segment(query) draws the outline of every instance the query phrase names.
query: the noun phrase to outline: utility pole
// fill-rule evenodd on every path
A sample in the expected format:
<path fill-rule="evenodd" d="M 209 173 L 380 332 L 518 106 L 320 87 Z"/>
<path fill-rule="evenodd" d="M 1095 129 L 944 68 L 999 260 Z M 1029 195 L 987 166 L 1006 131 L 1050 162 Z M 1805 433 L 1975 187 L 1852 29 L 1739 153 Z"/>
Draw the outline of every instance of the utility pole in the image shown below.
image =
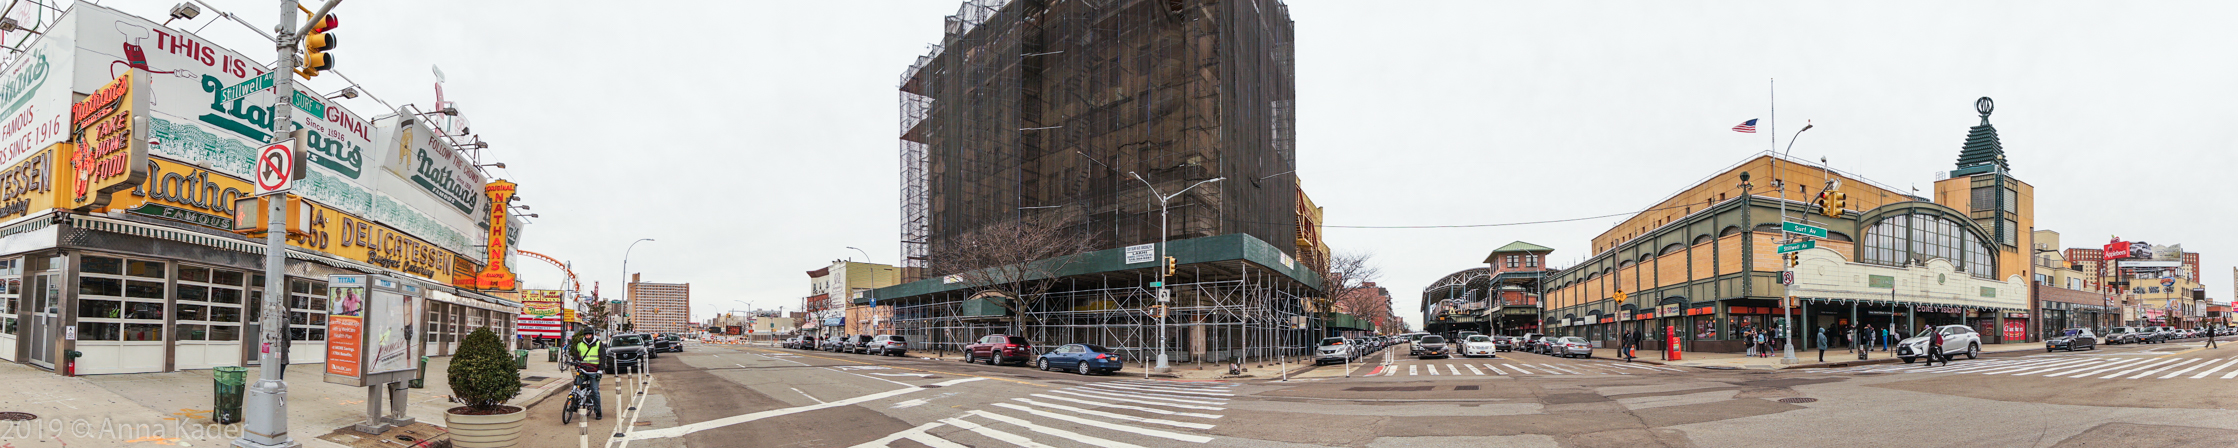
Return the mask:
<path fill-rule="evenodd" d="M 263 317 L 261 336 L 259 379 L 247 391 L 244 404 L 244 435 L 233 442 L 233 446 L 248 448 L 301 447 L 289 436 L 286 411 L 287 388 L 284 378 L 284 355 L 273 350 L 285 350 L 288 324 L 285 300 L 288 294 L 286 272 L 286 192 L 279 192 L 268 197 L 265 213 L 267 217 Z M 298 64 L 296 49 L 301 38 L 310 28 L 297 29 L 298 3 L 294 0 L 280 0 L 280 19 L 275 38 L 277 57 L 273 72 L 275 100 L 272 110 L 272 123 L 267 143 L 276 144 L 293 136 L 290 119 L 296 72 Z M 329 0 L 311 16 L 310 25 L 317 26 L 340 0 Z"/>

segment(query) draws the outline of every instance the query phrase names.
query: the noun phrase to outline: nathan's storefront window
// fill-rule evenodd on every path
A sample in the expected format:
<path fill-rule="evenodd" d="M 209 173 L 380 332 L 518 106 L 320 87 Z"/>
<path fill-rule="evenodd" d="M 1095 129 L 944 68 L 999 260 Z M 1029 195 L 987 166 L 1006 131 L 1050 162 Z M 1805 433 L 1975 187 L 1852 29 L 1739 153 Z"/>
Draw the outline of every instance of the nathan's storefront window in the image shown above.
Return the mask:
<path fill-rule="evenodd" d="M 80 373 L 98 373 L 162 371 L 166 356 L 165 343 L 171 338 L 166 323 L 171 314 L 167 308 L 168 263 L 160 261 L 88 254 L 79 256 L 76 306 L 78 349 L 85 354 L 79 365 Z"/>

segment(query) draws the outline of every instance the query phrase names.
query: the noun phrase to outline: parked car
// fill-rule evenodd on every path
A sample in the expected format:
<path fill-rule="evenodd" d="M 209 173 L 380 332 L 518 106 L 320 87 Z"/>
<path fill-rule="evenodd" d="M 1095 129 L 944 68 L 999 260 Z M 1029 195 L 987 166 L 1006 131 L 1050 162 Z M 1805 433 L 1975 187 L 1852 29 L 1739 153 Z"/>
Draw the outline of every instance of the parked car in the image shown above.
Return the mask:
<path fill-rule="evenodd" d="M 1357 357 L 1354 349 L 1355 345 L 1352 341 L 1341 337 L 1330 337 L 1322 339 L 1319 343 L 1315 353 L 1316 365 L 1347 362 Z"/>
<path fill-rule="evenodd" d="M 868 354 L 868 347 L 875 336 L 869 335 L 853 335 L 843 341 L 843 347 L 840 351 L 845 353 Z"/>
<path fill-rule="evenodd" d="M 1102 346 L 1087 344 L 1065 344 L 1047 353 L 1041 354 L 1035 362 L 1036 367 L 1043 371 L 1060 370 L 1072 371 L 1084 375 L 1115 372 L 1123 368 L 1124 364 L 1119 354 L 1110 351 Z"/>
<path fill-rule="evenodd" d="M 641 372 L 650 353 L 646 345 L 646 335 L 637 333 L 619 333 L 609 338 L 604 353 L 601 357 L 601 369 L 608 375 Z"/>
<path fill-rule="evenodd" d="M 1516 350 L 1527 352 L 1536 352 L 1539 340 L 1544 338 L 1543 334 L 1535 333 L 1526 333 L 1517 339 L 1516 344 Z"/>
<path fill-rule="evenodd" d="M 907 349 L 904 337 L 899 335 L 879 335 L 872 338 L 866 345 L 866 353 L 875 354 L 883 356 L 901 356 L 906 354 Z"/>
<path fill-rule="evenodd" d="M 1469 335 L 1462 343 L 1461 353 L 1465 357 L 1475 357 L 1480 356 L 1493 357 L 1497 357 L 1498 349 L 1493 337 L 1482 335 Z"/>
<path fill-rule="evenodd" d="M 994 334 L 983 337 L 976 343 L 967 345 L 965 349 L 965 362 L 982 362 L 993 365 L 1015 362 L 1024 364 L 1032 361 L 1035 356 L 1032 344 L 1022 337 L 1002 334 Z"/>
<path fill-rule="evenodd" d="M 1414 354 L 1420 359 L 1426 359 L 1431 357 L 1444 358 L 1450 358 L 1452 352 L 1448 345 L 1446 340 L 1441 336 L 1435 335 L 1428 335 L 1421 338 L 1416 345 L 1421 348 Z"/>
<path fill-rule="evenodd" d="M 2157 327 L 2148 327 L 2134 328 L 2133 326 L 2138 341 L 2142 343 L 2160 343 L 2165 342 L 2169 339 L 2169 335 Z"/>
<path fill-rule="evenodd" d="M 2079 349 L 2087 349 L 2094 350 L 2098 342 L 2097 336 L 2088 328 L 2070 328 L 2062 331 L 2061 335 L 2046 340 L 2046 351 L 2050 352 L 2056 349 L 2063 349 L 2067 351 L 2075 351 Z"/>
<path fill-rule="evenodd" d="M 1467 341 L 1470 336 L 1482 334 L 1478 332 L 1467 330 L 1459 331 L 1450 339 L 1453 341 Z"/>
<path fill-rule="evenodd" d="M 819 339 L 814 336 L 803 335 L 794 338 L 790 344 L 789 348 L 800 350 L 811 350 L 815 348 Z"/>
<path fill-rule="evenodd" d="M 1492 336 L 1497 351 L 1501 351 L 1510 352 L 1514 351 L 1516 342 L 1518 338 L 1513 336 Z"/>
<path fill-rule="evenodd" d="M 649 357 L 653 358 L 657 358 L 659 353 L 668 352 L 684 352 L 683 345 L 680 337 L 676 335 L 671 334 L 669 335 L 654 335 L 650 336 L 651 342 L 651 348 L 649 351 Z"/>
<path fill-rule="evenodd" d="M 849 337 L 845 334 L 837 336 L 824 338 L 816 345 L 816 349 L 820 351 L 826 351 L 837 352 L 842 341 Z"/>
<path fill-rule="evenodd" d="M 2139 343 L 2143 342 L 2140 338 L 2140 333 L 2138 329 L 2133 327 L 2108 327 L 2104 333 L 2104 341 L 2108 344 Z"/>
<path fill-rule="evenodd" d="M 1590 342 L 1582 337 L 1570 336 L 1552 339 L 1548 341 L 1549 353 L 1557 356 L 1591 358 L 1593 349 Z"/>
<path fill-rule="evenodd" d="M 1963 325 L 1946 325 L 1932 328 L 1943 335 L 1944 343 L 1942 353 L 1946 356 L 1965 354 L 1970 359 L 1977 359 L 1980 352 L 1980 343 L 1979 334 L 1970 327 Z M 1929 338 L 1923 331 L 1922 335 L 1900 341 L 1897 356 L 1906 363 L 1911 363 L 1926 356 L 1929 343 Z"/>

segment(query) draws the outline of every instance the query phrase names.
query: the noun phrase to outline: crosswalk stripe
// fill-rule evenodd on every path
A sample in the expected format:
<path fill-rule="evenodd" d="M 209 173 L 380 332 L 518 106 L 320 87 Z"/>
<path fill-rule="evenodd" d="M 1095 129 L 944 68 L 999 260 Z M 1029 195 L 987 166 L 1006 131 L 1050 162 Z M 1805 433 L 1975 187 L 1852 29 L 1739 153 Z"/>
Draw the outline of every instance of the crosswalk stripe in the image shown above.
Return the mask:
<path fill-rule="evenodd" d="M 1527 371 L 1522 368 L 1520 364 L 1513 365 L 1509 365 L 1508 367 L 1520 373 L 1518 374 L 1532 374 L 1532 372 Z"/>
<path fill-rule="evenodd" d="M 1106 386 L 1138 390 L 1151 392 L 1174 393 L 1201 395 L 1228 396 L 1234 395 L 1230 393 L 1208 391 L 1185 388 L 1179 388 L 1156 386 L 1146 386 L 1127 384 L 1107 384 L 1100 384 Z"/>
<path fill-rule="evenodd" d="M 1475 375 L 1480 375 L 1478 376 L 1485 375 L 1483 371 L 1472 365 L 1462 365 L 1468 368 Z"/>
<path fill-rule="evenodd" d="M 1222 405 L 1226 403 L 1218 402 L 1155 397 L 1135 395 L 1129 396 L 1101 393 L 1089 390 L 1057 390 L 1051 392 L 1100 399 L 1106 399 L 1178 408 L 1210 410 L 1224 410 L 1224 408 L 1204 405 Z M 1193 403 L 1191 404 L 1174 404 L 1169 402 Z M 1142 400 L 1158 400 L 1156 401 L 1140 401 Z"/>
<path fill-rule="evenodd" d="M 2202 359 L 2193 358 L 2189 359 L 2185 359 L 2184 361 L 2166 365 L 2153 370 L 2141 373 L 2135 376 L 2129 377 L 2129 379 L 2137 379 L 2164 371 L 2173 368 L 2201 360 Z"/>
<path fill-rule="evenodd" d="M 1150 392 L 1173 393 L 1196 395 L 1217 396 L 1232 396 L 1235 394 L 1230 393 L 1191 391 L 1162 390 L 1154 388 L 1106 384 L 1092 384 L 1087 387 L 1108 388 L 1130 390 L 1141 392 Z"/>
<path fill-rule="evenodd" d="M 1116 383 L 1154 386 L 1196 388 L 1223 389 L 1234 387 L 1236 385 L 1223 383 L 1204 383 L 1163 381 L 1123 380 Z"/>
<path fill-rule="evenodd" d="M 906 438 L 917 441 L 926 445 L 938 448 L 962 448 L 964 446 L 934 437 L 930 437 L 925 431 L 943 425 L 938 422 L 929 422 L 910 429 L 894 433 L 879 439 L 852 446 L 855 448 L 868 448 L 885 447 L 894 441 Z"/>
<path fill-rule="evenodd" d="M 2032 364 L 2023 366 L 1982 372 L 1982 374 L 2019 374 L 2020 372 L 2037 371 L 2049 368 L 2054 368 L 2059 366 L 2074 365 L 2095 362 L 2095 360 L 2085 359 L 2067 359 L 2055 362 Z"/>
<path fill-rule="evenodd" d="M 2174 361 L 2176 359 L 2161 359 L 2155 361 L 2136 364 L 2128 366 L 2126 370 L 2122 370 L 2099 378 L 2101 379 L 2109 379 L 2154 366 L 2155 365 L 2162 364 Z"/>
<path fill-rule="evenodd" d="M 1417 369 L 1418 365 L 1413 365 L 1409 364 L 1408 367 L 1408 375 L 1412 376 L 1417 374 Z"/>
<path fill-rule="evenodd" d="M 1447 364 L 1446 366 L 1453 375 L 1460 375 L 1458 368 L 1451 364 Z"/>
<path fill-rule="evenodd" d="M 2114 360 L 2105 358 L 2090 358 L 2077 363 L 2072 363 L 2011 373 L 2015 376 L 2024 376 L 2045 374 L 2057 371 L 2066 371 L 2069 369 L 2084 368 L 2101 365 Z"/>
<path fill-rule="evenodd" d="M 1585 373 L 1575 370 L 1570 366 L 1549 363 L 1541 365 L 1549 369 L 1559 370 L 1569 374 L 1583 374 Z"/>
<path fill-rule="evenodd" d="M 1033 396 L 1048 399 L 1067 401 L 1095 406 L 1119 409 L 1127 409 L 1169 415 L 1174 415 L 1213 419 L 1218 419 L 1223 415 L 1171 411 L 1160 409 L 1100 402 L 1042 394 L 1030 394 Z"/>
<path fill-rule="evenodd" d="M 1436 365 L 1430 365 L 1426 369 L 1430 375 L 1439 375 Z"/>
<path fill-rule="evenodd" d="M 1485 364 L 1484 366 L 1499 375 L 1507 375 L 1507 373 L 1498 367 L 1491 364 Z"/>
<path fill-rule="evenodd" d="M 2065 376 L 2078 378 L 2099 372 L 2111 370 L 2125 364 L 2145 360 L 2142 358 L 2134 359 L 2116 359 L 2109 362 L 2086 366 L 2078 369 L 2063 371 L 2051 374 L 2045 375 L 2045 377 L 2058 377 Z"/>
<path fill-rule="evenodd" d="M 1211 441 L 1211 437 L 1177 433 L 1167 431 L 1135 427 L 1076 417 L 1068 415 L 1047 412 L 1008 403 L 992 403 L 992 405 L 1026 412 L 1039 416 L 1067 421 L 1079 424 L 1099 427 L 1113 430 L 1194 443 L 1205 443 Z"/>
<path fill-rule="evenodd" d="M 1129 444 L 1085 435 L 1064 430 L 1037 425 L 1021 419 L 979 410 L 970 410 L 970 414 L 1025 428 L 1033 431 L 1099 447 L 1125 447 L 1144 448 L 1138 445 Z M 1001 406 L 1005 403 L 995 403 Z"/>
<path fill-rule="evenodd" d="M 1557 375 L 1569 374 L 1567 371 L 1550 367 L 1550 364 L 1530 364 L 1532 367 L 1548 374 Z"/>
<path fill-rule="evenodd" d="M 2234 377 L 2238 377 L 2238 369 L 2234 369 L 2230 372 L 2220 377 L 2222 379 L 2230 379 Z"/>
<path fill-rule="evenodd" d="M 946 424 L 967 430 L 1001 441 L 1028 448 L 1054 448 L 1047 445 L 1037 443 L 1025 437 L 976 424 L 957 418 L 946 418 L 938 421 Z"/>
<path fill-rule="evenodd" d="M 1946 373 L 1973 373 L 1991 370 L 1998 370 L 2018 366 L 2039 364 L 2040 362 L 2034 360 L 2022 362 L 2003 361 L 1979 363 L 1970 366 L 1966 366 L 1956 369 L 1945 370 Z"/>
<path fill-rule="evenodd" d="M 2176 371 L 2159 378 L 2162 379 L 2166 379 L 2174 377 L 2193 370 L 2213 364 L 2215 360 L 2207 360 L 2207 362 L 2196 364 L 2181 370 Z"/>
<path fill-rule="evenodd" d="M 2223 368 L 2228 367 L 2234 364 L 2238 364 L 2238 359 L 2232 359 L 2232 360 L 2216 367 L 2200 373 L 2190 378 L 2196 379 L 2203 378 L 2212 373 Z"/>
<path fill-rule="evenodd" d="M 1138 417 L 1093 410 L 1058 404 L 1035 401 L 1027 398 L 1017 397 L 1012 400 L 1034 405 L 1069 411 L 1076 413 L 1090 415 L 1121 420 L 1197 429 L 1209 429 L 1215 426 L 1210 424 L 1184 422 L 1152 418 Z"/>

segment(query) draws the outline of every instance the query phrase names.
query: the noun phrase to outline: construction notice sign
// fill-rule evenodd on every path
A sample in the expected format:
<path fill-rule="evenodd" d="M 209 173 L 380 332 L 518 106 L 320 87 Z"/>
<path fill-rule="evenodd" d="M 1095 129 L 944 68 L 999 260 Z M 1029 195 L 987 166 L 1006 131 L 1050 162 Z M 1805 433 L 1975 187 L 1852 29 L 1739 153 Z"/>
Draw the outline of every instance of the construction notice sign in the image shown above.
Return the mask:
<path fill-rule="evenodd" d="M 147 177 L 148 154 L 147 103 L 147 77 L 140 69 L 132 69 L 72 105 L 71 117 L 72 129 L 77 141 L 73 154 L 69 157 L 72 186 L 67 195 L 66 207 L 81 212 L 95 211 L 109 205 L 110 194 L 137 186 Z"/>

